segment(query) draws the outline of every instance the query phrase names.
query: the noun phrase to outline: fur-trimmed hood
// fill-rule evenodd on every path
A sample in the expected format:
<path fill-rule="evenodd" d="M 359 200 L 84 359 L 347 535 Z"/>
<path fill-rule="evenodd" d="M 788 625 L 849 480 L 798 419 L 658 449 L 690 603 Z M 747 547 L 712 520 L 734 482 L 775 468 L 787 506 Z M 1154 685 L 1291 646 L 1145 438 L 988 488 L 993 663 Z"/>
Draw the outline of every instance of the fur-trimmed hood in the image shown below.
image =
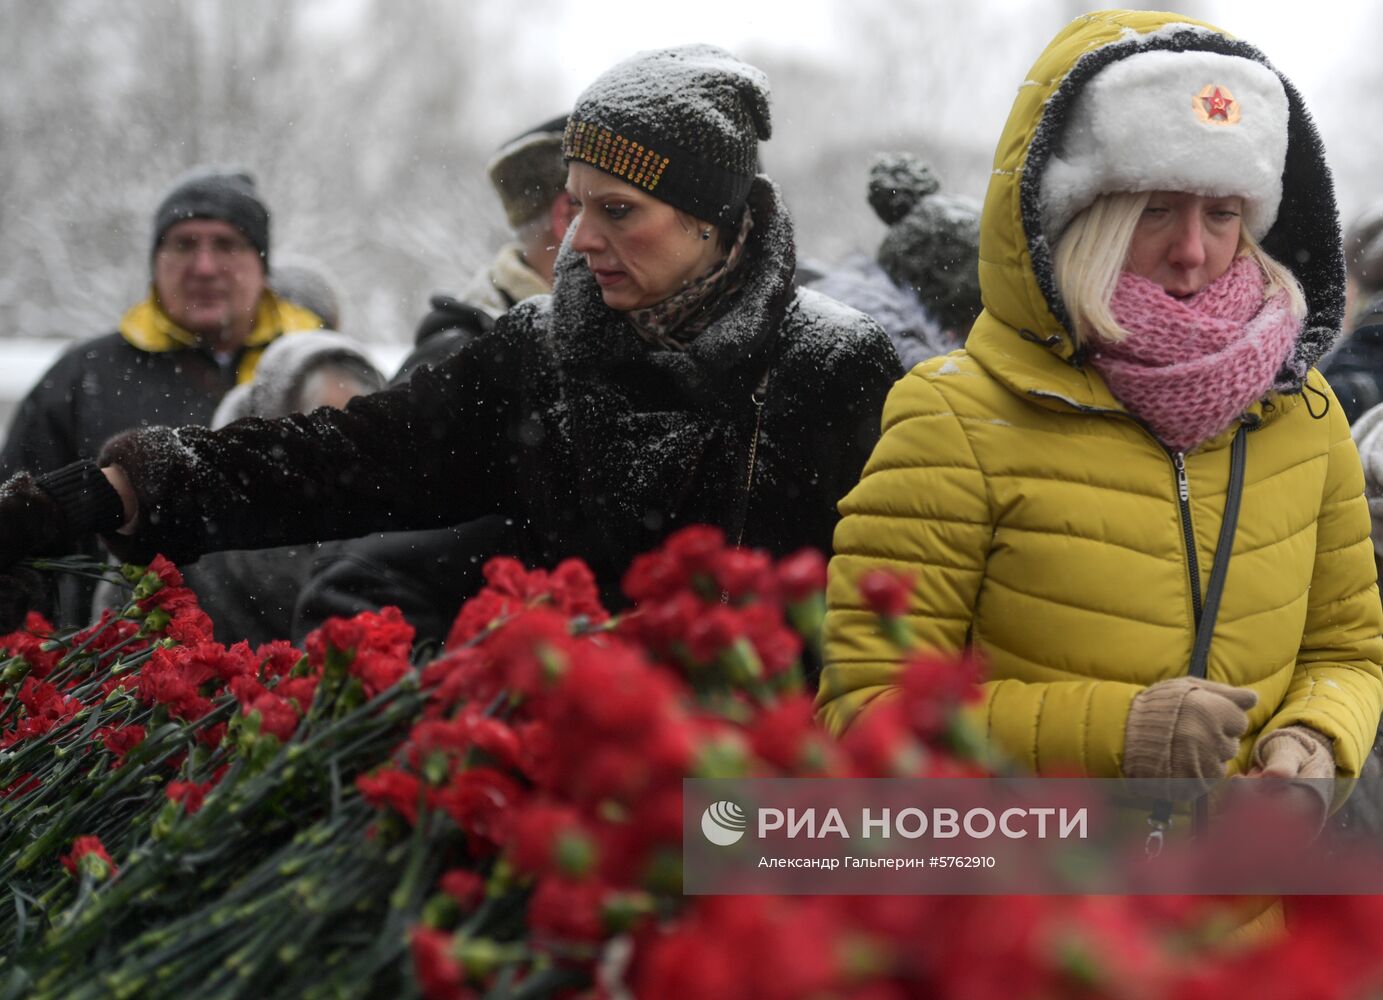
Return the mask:
<path fill-rule="evenodd" d="M 1023 81 L 998 147 L 981 223 L 980 274 L 986 314 L 1023 338 L 1043 345 L 1078 369 L 1082 361 L 1052 275 L 1052 244 L 1043 229 L 1042 180 L 1071 116 L 1076 97 L 1097 73 L 1120 59 L 1152 50 L 1212 52 L 1251 59 L 1278 74 L 1288 99 L 1288 141 L 1277 220 L 1261 242 L 1267 252 L 1292 270 L 1303 287 L 1308 312 L 1302 333 L 1277 382 L 1298 393 L 1307 373 L 1337 338 L 1344 305 L 1344 272 L 1336 201 L 1320 137 L 1296 89 L 1256 48 L 1204 23 L 1170 14 L 1144 11 L 1102 11 L 1078 18 L 1051 42 Z"/>

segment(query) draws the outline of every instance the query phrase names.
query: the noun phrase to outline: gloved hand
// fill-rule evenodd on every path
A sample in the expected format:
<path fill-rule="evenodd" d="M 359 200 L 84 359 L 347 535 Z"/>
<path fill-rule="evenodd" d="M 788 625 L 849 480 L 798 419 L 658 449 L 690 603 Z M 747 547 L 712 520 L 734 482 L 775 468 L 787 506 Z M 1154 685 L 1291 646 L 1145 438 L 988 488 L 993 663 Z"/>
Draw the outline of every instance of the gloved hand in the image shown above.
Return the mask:
<path fill-rule="evenodd" d="M 25 557 L 62 553 L 79 545 L 82 537 L 95 531 L 114 531 L 124 522 L 123 501 L 94 462 L 82 461 L 37 478 L 21 471 L 0 487 L 0 634 L 11 632 L 22 624 L 27 610 L 36 606 L 44 591 L 43 583 L 33 571 L 16 565 Z"/>
<path fill-rule="evenodd" d="M 1250 774 L 1261 774 L 1289 779 L 1314 780 L 1333 779 L 1337 773 L 1333 752 L 1333 741 L 1305 725 L 1290 725 L 1273 731 L 1260 739 L 1255 747 Z"/>
<path fill-rule="evenodd" d="M 37 484 L 36 480 L 27 473 L 21 472 L 0 486 L 0 572 L 8 572 L 21 558 L 48 552 L 63 533 L 66 519 L 54 498 Z"/>
<path fill-rule="evenodd" d="M 1260 739 L 1255 747 L 1248 777 L 1267 777 L 1284 779 L 1290 783 L 1284 787 L 1291 800 L 1293 808 L 1307 818 L 1317 833 L 1324 826 L 1334 794 L 1336 767 L 1333 751 L 1333 741 L 1308 726 L 1290 725 L 1273 731 Z"/>
<path fill-rule="evenodd" d="M 1191 677 L 1180 677 L 1153 684 L 1133 699 L 1126 725 L 1122 773 L 1129 779 L 1191 780 L 1208 786 L 1226 775 L 1226 764 L 1238 754 L 1240 739 L 1248 728 L 1247 711 L 1258 702 L 1254 691 Z"/>

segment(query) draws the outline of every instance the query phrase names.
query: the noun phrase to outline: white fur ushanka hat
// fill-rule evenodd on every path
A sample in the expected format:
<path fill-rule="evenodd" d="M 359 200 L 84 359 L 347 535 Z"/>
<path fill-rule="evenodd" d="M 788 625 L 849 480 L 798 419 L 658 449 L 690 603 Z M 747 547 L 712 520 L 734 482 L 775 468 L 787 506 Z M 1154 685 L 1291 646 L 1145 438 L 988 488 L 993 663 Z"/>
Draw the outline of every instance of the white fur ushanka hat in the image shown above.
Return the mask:
<path fill-rule="evenodd" d="M 1265 65 L 1239 56 L 1207 51 L 1149 50 L 1116 61 L 1097 73 L 1077 96 L 1061 138 L 1042 176 L 1040 197 L 1043 231 L 1054 240 L 1077 214 L 1106 192 L 1187 191 L 1210 197 L 1243 196 L 1245 227 L 1260 241 L 1276 219 L 1282 195 L 1282 179 L 1288 143 L 1288 99 L 1279 76 Z"/>

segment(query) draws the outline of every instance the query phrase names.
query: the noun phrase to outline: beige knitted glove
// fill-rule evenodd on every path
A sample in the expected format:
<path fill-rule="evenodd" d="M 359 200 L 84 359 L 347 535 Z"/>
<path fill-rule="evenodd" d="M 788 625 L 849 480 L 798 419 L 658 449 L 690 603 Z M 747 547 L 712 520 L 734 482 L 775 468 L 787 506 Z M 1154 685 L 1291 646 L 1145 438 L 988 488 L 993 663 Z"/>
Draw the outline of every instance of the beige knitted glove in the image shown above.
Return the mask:
<path fill-rule="evenodd" d="M 1258 702 L 1254 691 L 1192 677 L 1181 677 L 1153 684 L 1133 699 L 1126 725 L 1123 765 L 1124 776 L 1131 779 L 1197 780 L 1207 785 L 1225 776 L 1226 764 L 1238 754 L 1239 742 L 1248 727 L 1247 711 Z"/>
<path fill-rule="evenodd" d="M 1255 747 L 1249 775 L 1274 777 L 1291 780 L 1291 789 L 1300 789 L 1312 794 L 1297 796 L 1302 809 L 1309 811 L 1317 832 L 1324 826 L 1334 794 L 1333 780 L 1336 775 L 1336 765 L 1333 753 L 1333 740 L 1305 725 L 1289 725 L 1273 731 L 1260 739 Z"/>
<path fill-rule="evenodd" d="M 1253 752 L 1253 770 L 1265 774 L 1291 779 L 1319 780 L 1332 779 L 1336 776 L 1336 766 L 1333 754 L 1333 741 L 1308 726 L 1292 724 L 1273 731 L 1259 740 Z"/>

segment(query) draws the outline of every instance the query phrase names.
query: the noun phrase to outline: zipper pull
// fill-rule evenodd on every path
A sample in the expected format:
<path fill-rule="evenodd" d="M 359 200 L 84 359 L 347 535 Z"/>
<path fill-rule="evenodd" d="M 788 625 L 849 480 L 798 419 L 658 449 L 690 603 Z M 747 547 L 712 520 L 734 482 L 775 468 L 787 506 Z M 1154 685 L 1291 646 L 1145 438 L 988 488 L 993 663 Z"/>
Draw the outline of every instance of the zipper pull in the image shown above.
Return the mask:
<path fill-rule="evenodd" d="M 1189 486 L 1185 470 L 1184 453 L 1178 452 L 1173 457 L 1177 478 L 1179 499 L 1183 502 L 1189 500 Z"/>

